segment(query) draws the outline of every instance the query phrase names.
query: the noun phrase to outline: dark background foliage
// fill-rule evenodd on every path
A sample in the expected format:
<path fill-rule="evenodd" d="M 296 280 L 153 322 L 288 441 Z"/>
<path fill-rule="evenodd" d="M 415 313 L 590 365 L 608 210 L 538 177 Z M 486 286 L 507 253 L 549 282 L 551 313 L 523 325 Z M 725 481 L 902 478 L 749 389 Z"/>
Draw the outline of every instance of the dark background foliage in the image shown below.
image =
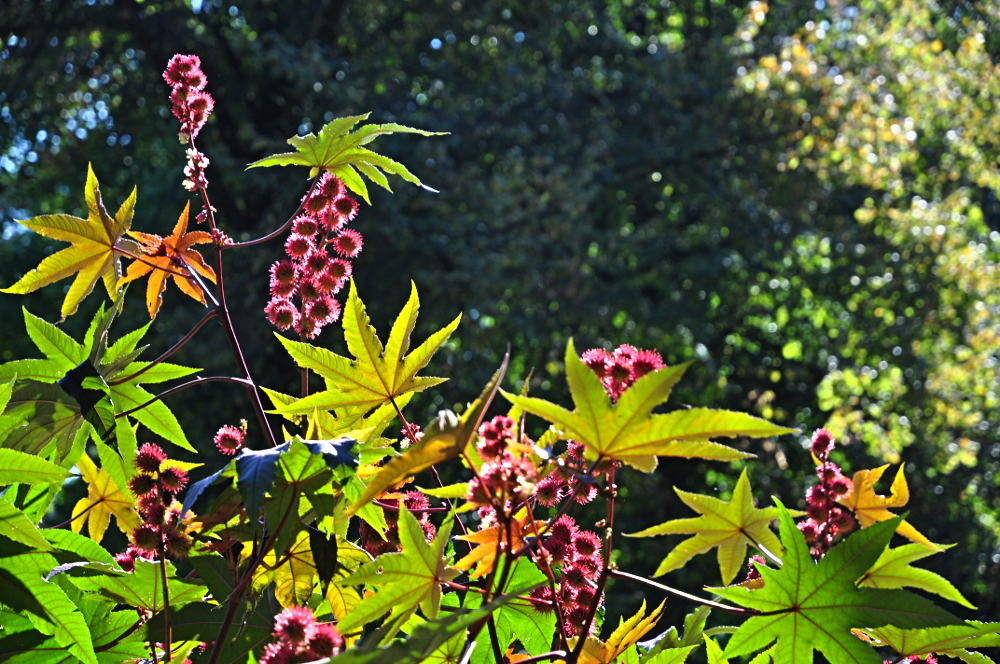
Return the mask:
<path fill-rule="evenodd" d="M 134 228 L 166 234 L 187 198 L 180 184 L 184 160 L 160 72 L 174 52 L 199 54 L 217 110 L 199 139 L 222 225 L 237 241 L 277 227 L 296 206 L 306 186 L 304 169 L 242 169 L 333 118 L 371 111 L 371 119 L 450 133 L 440 138 L 381 138 L 375 148 L 404 163 L 438 195 L 395 180 L 393 195 L 377 190 L 354 224 L 366 237 L 354 274 L 377 329 L 386 330 L 415 281 L 423 304 L 415 335 L 421 339 L 462 311 L 464 323 L 431 367 L 450 382 L 415 399 L 410 411 L 418 422 L 473 398 L 511 348 L 510 389 L 531 377 L 531 394 L 566 402 L 561 360 L 570 335 L 580 348 L 626 344 L 658 349 L 669 363 L 696 359 L 672 402 L 747 410 L 800 429 L 803 435 L 745 446 L 760 458 L 750 465 L 757 499 L 801 500 L 813 464 L 802 445 L 813 428 L 829 424 L 845 443 L 840 459 L 850 470 L 903 460 L 911 486 L 910 517 L 933 541 L 959 543 L 926 565 L 952 579 L 988 619 L 1000 612 L 999 437 L 997 418 L 995 261 L 1000 213 L 996 199 L 995 38 L 989 4 L 783 2 L 772 6 L 715 0 L 572 0 L 546 3 L 456 0 L 247 2 L 25 1 L 0 6 L 0 132 L 1 285 L 9 285 L 56 247 L 14 225 L 12 219 L 50 212 L 80 212 L 87 161 L 93 163 L 107 200 L 123 199 L 134 183 L 140 192 Z M 282 252 L 277 241 L 230 256 L 230 307 L 259 383 L 293 393 L 299 377 L 263 317 L 267 268 Z M 620 523 L 627 532 L 687 514 L 670 487 L 729 494 L 738 472 L 715 464 L 671 460 L 650 476 L 627 472 Z M 225 386 L 180 392 L 169 401 L 191 438 L 211 459 L 211 434 L 222 424 L 253 416 L 242 390 Z M 23 298 L 0 297 L 2 361 L 33 356 L 17 306 L 54 321 L 62 292 L 51 288 Z M 170 290 L 153 328 L 151 355 L 173 344 L 202 315 L 197 305 Z M 222 330 L 210 325 L 174 359 L 214 374 L 230 370 Z M 620 566 L 649 574 L 673 540 L 621 540 Z M 683 588 L 718 582 L 709 555 L 672 577 Z M 620 585 L 612 589 L 611 611 L 634 609 L 641 595 Z M 93 296 L 64 327 L 79 338 L 99 300 Z M 143 324 L 142 298 L 132 297 L 119 330 Z M 329 328 L 320 342 L 343 353 L 339 330 Z M 671 601 L 675 620 L 685 608 Z"/>

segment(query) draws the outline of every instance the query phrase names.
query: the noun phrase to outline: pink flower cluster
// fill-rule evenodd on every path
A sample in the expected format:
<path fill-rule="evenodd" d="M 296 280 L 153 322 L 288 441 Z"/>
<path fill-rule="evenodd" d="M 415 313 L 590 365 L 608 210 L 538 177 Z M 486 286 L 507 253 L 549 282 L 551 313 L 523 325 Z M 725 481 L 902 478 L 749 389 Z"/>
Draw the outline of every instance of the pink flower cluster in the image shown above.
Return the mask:
<path fill-rule="evenodd" d="M 915 655 L 905 657 L 901 659 L 883 660 L 883 664 L 918 664 L 922 663 L 927 664 L 938 664 L 938 659 L 932 654 L 927 654 L 922 658 Z"/>
<path fill-rule="evenodd" d="M 816 471 L 821 482 L 807 490 L 807 519 L 798 523 L 797 526 L 811 547 L 811 554 L 816 558 L 822 558 L 831 547 L 835 538 L 842 533 L 848 533 L 854 529 L 855 523 L 849 511 L 834 503 L 854 490 L 850 479 L 843 475 L 839 466 L 828 459 L 836 441 L 827 429 L 819 429 L 814 432 L 811 444 L 811 451 L 819 462 Z"/>
<path fill-rule="evenodd" d="M 313 611 L 306 607 L 292 607 L 284 610 L 276 617 L 273 634 L 276 641 L 268 645 L 259 660 L 259 664 L 295 664 L 311 662 L 336 655 L 344 648 L 345 641 L 335 626 L 328 624 L 320 624 L 316 622 Z"/>
<path fill-rule="evenodd" d="M 604 567 L 601 551 L 601 539 L 596 533 L 580 529 L 571 517 L 564 515 L 551 525 L 548 536 L 543 543 L 540 555 L 545 556 L 550 566 L 561 566 L 560 580 L 554 598 L 550 586 L 539 587 L 530 593 L 538 611 L 547 613 L 553 609 L 553 601 L 558 602 L 561 609 L 567 634 L 579 636 L 594 604 L 604 600 L 599 596 L 596 581 Z M 591 623 L 591 633 L 595 633 L 596 621 Z"/>
<path fill-rule="evenodd" d="M 237 454 L 244 447 L 248 423 L 244 418 L 241 422 L 239 427 L 229 425 L 225 425 L 218 430 L 214 438 L 214 443 L 222 454 L 229 456 Z"/>
<path fill-rule="evenodd" d="M 176 557 L 186 557 L 193 546 L 192 540 L 184 531 L 180 523 L 182 519 L 181 507 L 175 500 L 176 496 L 187 484 L 188 480 L 186 472 L 178 468 L 163 465 L 168 457 L 158 445 L 146 443 L 138 451 L 135 462 L 138 473 L 129 483 L 129 488 L 138 498 L 138 509 L 144 522 L 131 533 L 131 544 L 126 552 L 116 555 L 115 560 L 126 573 L 134 571 L 135 561 L 140 558 L 151 560 L 163 552 Z"/>
<path fill-rule="evenodd" d="M 520 504 L 533 493 L 536 468 L 527 455 L 520 453 L 515 454 L 509 448 L 515 440 L 515 422 L 506 416 L 498 416 L 483 424 L 478 431 L 477 453 L 485 462 L 480 469 L 477 477 L 470 481 L 467 498 L 470 503 L 486 506 L 493 505 Z"/>
<path fill-rule="evenodd" d="M 172 86 L 170 97 L 173 107 L 173 113 L 181 122 L 181 143 L 188 143 L 189 139 L 194 139 L 205 124 L 214 107 L 214 100 L 204 89 L 207 83 L 207 78 L 201 68 L 201 62 L 199 56 L 176 54 L 171 58 L 163 75 L 164 80 Z"/>
<path fill-rule="evenodd" d="M 292 231 L 284 245 L 289 258 L 272 264 L 270 286 L 272 297 L 265 310 L 270 321 L 281 330 L 294 329 L 306 338 L 314 338 L 324 326 L 340 318 L 341 308 L 334 296 L 352 275 L 352 264 L 348 259 L 356 257 L 362 249 L 363 241 L 361 234 L 345 225 L 357 215 L 358 202 L 346 193 L 343 183 L 326 171 L 303 201 L 303 212 L 293 220 Z M 298 306 L 292 301 L 298 296 Z"/>
<path fill-rule="evenodd" d="M 363 548 L 374 557 L 386 553 L 399 552 L 401 548 L 399 539 L 398 526 L 399 511 L 395 510 L 385 509 L 385 518 L 388 526 L 384 539 L 377 530 L 364 521 L 359 524 L 359 534 Z M 429 499 L 417 490 L 400 494 L 383 494 L 383 500 L 397 501 L 401 499 L 406 509 L 412 512 L 416 510 L 425 510 L 430 507 Z M 424 531 L 426 541 L 430 542 L 435 537 L 436 528 L 431 521 L 427 512 L 413 514 Z"/>
<path fill-rule="evenodd" d="M 654 350 L 640 350 L 624 344 L 612 352 L 601 349 L 592 349 L 585 352 L 580 359 L 599 376 L 612 400 L 616 401 L 627 388 L 644 375 L 664 367 L 661 355 Z"/>

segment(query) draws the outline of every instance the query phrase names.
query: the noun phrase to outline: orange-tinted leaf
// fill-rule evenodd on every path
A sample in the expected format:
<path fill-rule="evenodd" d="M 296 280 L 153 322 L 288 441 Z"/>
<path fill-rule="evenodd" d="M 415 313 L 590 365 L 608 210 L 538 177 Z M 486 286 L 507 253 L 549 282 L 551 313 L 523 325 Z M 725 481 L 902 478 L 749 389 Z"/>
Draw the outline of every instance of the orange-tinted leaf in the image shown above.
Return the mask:
<path fill-rule="evenodd" d="M 529 517 L 525 515 L 521 520 L 516 518 L 511 521 L 511 528 L 509 534 L 502 524 L 473 533 L 455 538 L 478 544 L 478 546 L 457 562 L 454 567 L 463 570 L 469 570 L 475 563 L 477 568 L 469 575 L 473 579 L 477 579 L 490 572 L 493 568 L 498 554 L 516 551 L 523 546 L 525 536 L 531 536 L 535 531 L 529 523 Z M 536 521 L 535 526 L 540 531 L 545 525 L 546 521 Z"/>
<path fill-rule="evenodd" d="M 126 275 L 120 280 L 119 285 L 150 275 L 147 287 L 146 304 L 151 318 L 155 318 L 162 303 L 162 297 L 168 278 L 172 278 L 181 291 L 204 304 L 206 299 L 198 282 L 189 277 L 188 267 L 215 284 L 215 273 L 205 262 L 201 254 L 190 247 L 196 244 L 212 243 L 212 235 L 203 231 L 187 232 L 190 203 L 183 210 L 171 235 L 165 238 L 152 234 L 133 232 L 128 233 L 140 243 L 144 255 L 142 260 L 136 260 L 130 265 Z"/>
<path fill-rule="evenodd" d="M 854 512 L 862 528 L 866 528 L 878 522 L 887 520 L 897 516 L 887 509 L 906 506 L 909 498 L 908 486 L 901 466 L 897 472 L 891 487 L 889 497 L 875 494 L 874 487 L 889 466 L 885 465 L 871 470 L 861 470 L 855 473 L 853 480 L 853 491 L 837 502 Z M 900 522 L 896 532 L 913 541 L 936 550 L 942 550 L 939 546 L 931 542 L 911 525 L 904 520 Z"/>

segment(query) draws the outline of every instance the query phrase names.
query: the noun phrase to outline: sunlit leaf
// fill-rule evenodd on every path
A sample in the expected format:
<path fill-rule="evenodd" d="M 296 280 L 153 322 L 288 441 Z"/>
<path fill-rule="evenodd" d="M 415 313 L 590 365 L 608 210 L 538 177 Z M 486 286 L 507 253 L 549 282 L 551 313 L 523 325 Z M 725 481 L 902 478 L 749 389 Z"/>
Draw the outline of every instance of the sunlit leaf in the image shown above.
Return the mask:
<path fill-rule="evenodd" d="M 871 569 L 859 580 L 858 585 L 863 587 L 880 588 L 891 588 L 914 587 L 940 596 L 972 609 L 976 608 L 948 581 L 939 575 L 928 570 L 912 567 L 911 563 L 935 554 L 935 550 L 918 543 L 912 543 L 900 547 L 887 549 L 882 554 Z"/>
<path fill-rule="evenodd" d="M 109 524 L 111 516 L 115 516 L 120 530 L 127 535 L 141 524 L 141 519 L 135 509 L 132 499 L 120 489 L 105 470 L 97 468 L 85 453 L 77 463 L 82 476 L 88 487 L 88 496 L 79 500 L 73 510 L 71 526 L 73 532 L 79 533 L 86 521 L 90 538 L 99 543 L 102 539 Z"/>
<path fill-rule="evenodd" d="M 887 508 L 897 508 L 905 506 L 910 498 L 902 464 L 899 468 L 891 486 L 891 496 L 882 496 L 875 493 L 874 486 L 889 466 L 885 465 L 871 470 L 860 470 L 855 473 L 853 480 L 853 491 L 837 501 L 854 512 L 863 529 L 879 522 L 895 517 Z M 899 524 L 897 532 L 913 541 L 935 550 L 942 550 L 939 546 L 931 542 L 904 519 Z"/>
<path fill-rule="evenodd" d="M 587 637 L 580 654 L 579 661 L 583 664 L 610 664 L 636 643 L 657 624 L 665 604 L 662 603 L 648 615 L 646 615 L 646 605 L 644 600 L 638 612 L 627 620 L 623 620 L 610 636 L 606 642 L 596 637 Z M 577 639 L 570 639 L 570 647 L 575 647 Z"/>
<path fill-rule="evenodd" d="M 960 625 L 914 630 L 906 630 L 887 625 L 879 628 L 855 629 L 855 634 L 877 646 L 889 647 L 898 655 L 898 659 L 911 657 L 924 659 L 928 654 L 943 655 L 960 659 L 970 664 L 992 664 L 992 660 L 981 653 L 971 652 L 969 648 L 993 648 L 1000 647 L 1000 622 L 984 623 L 969 621 Z"/>

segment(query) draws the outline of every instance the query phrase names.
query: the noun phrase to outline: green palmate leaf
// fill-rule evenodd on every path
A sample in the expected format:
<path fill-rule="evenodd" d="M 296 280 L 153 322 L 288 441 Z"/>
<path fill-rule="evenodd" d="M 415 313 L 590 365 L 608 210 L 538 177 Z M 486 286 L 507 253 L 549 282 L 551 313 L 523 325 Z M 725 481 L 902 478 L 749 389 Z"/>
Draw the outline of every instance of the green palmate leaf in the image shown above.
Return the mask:
<path fill-rule="evenodd" d="M 49 256 L 12 286 L 1 291 L 23 295 L 70 276 L 77 275 L 67 293 L 61 309 L 63 319 L 76 312 L 79 304 L 93 289 L 98 279 L 102 279 L 109 294 L 113 299 L 118 290 L 117 283 L 121 274 L 119 259 L 122 254 L 116 250 L 122 237 L 131 225 L 136 193 L 135 188 L 113 219 L 104 208 L 97 179 L 89 165 L 85 192 L 89 218 L 84 219 L 68 215 L 45 215 L 18 222 L 44 237 L 72 243 L 71 247 L 65 248 Z"/>
<path fill-rule="evenodd" d="M 275 597 L 283 607 L 300 606 L 305 604 L 311 596 L 318 576 L 317 565 L 312 552 L 310 540 L 307 531 L 300 531 L 296 539 L 286 552 L 279 554 L 278 550 L 272 550 L 265 558 L 260 572 L 275 582 Z"/>
<path fill-rule="evenodd" d="M 175 416 L 162 401 L 156 401 L 135 412 L 130 415 L 156 434 L 180 447 L 193 452 L 197 451 L 187 439 Z M 146 403 L 153 399 L 153 395 L 134 383 L 143 382 L 144 375 L 132 382 L 112 386 L 110 390 L 117 412 L 121 413 Z"/>
<path fill-rule="evenodd" d="M 3 447 L 34 455 L 46 454 L 54 448 L 58 460 L 67 458 L 78 442 L 86 439 L 90 427 L 82 416 L 80 404 L 57 385 L 48 384 L 33 380 L 19 381 L 4 413 L 4 419 L 13 425 L 0 432 Z"/>
<path fill-rule="evenodd" d="M 939 575 L 928 570 L 912 567 L 911 563 L 935 554 L 939 550 L 930 548 L 920 543 L 912 543 L 897 548 L 885 550 L 871 569 L 859 580 L 858 585 L 862 587 L 893 589 L 891 588 L 913 587 L 933 593 L 972 609 L 976 608 L 948 581 Z"/>
<path fill-rule="evenodd" d="M 327 380 L 329 389 L 277 408 L 283 414 L 309 414 L 316 410 L 330 410 L 347 407 L 371 409 L 390 402 L 400 395 L 423 390 L 443 382 L 443 378 L 417 377 L 417 372 L 424 368 L 438 348 L 449 338 L 461 319 L 461 314 L 447 326 L 433 335 L 407 356 L 412 331 L 419 307 L 417 292 L 411 283 L 411 296 L 393 325 L 385 348 L 370 325 L 365 306 L 358 296 L 355 284 L 352 280 L 349 296 L 343 312 L 343 323 L 348 350 L 358 359 L 352 360 L 302 342 L 297 342 L 278 337 L 300 367 L 311 369 Z"/>
<path fill-rule="evenodd" d="M 505 393 L 507 399 L 524 410 L 548 420 L 561 429 L 564 436 L 584 444 L 589 460 L 604 457 L 616 459 L 649 473 L 656 467 L 656 456 L 696 457 L 718 460 L 733 460 L 752 456 L 709 441 L 713 438 L 741 436 L 766 437 L 793 431 L 745 414 L 698 408 L 651 416 L 652 409 L 667 400 L 674 385 L 680 378 L 689 364 L 663 368 L 642 377 L 624 392 L 616 404 L 612 404 L 598 376 L 580 360 L 570 339 L 565 358 L 567 377 L 575 408 L 571 411 L 544 400 Z"/>
<path fill-rule="evenodd" d="M 770 655 L 783 664 L 811 664 L 814 651 L 818 650 L 833 664 L 881 664 L 881 658 L 868 646 L 851 635 L 851 628 L 892 624 L 905 628 L 934 627 L 961 623 L 956 618 L 928 601 L 907 591 L 858 588 L 855 583 L 877 561 L 900 521 L 898 517 L 855 533 L 829 551 L 821 561 L 814 563 L 805 540 L 786 509 L 779 502 L 781 539 L 785 550 L 783 565 L 778 571 L 757 564 L 765 585 L 757 590 L 740 587 L 714 589 L 719 595 L 735 603 L 770 614 L 750 617 L 730 639 L 725 651 L 726 658 L 762 649 L 778 639 Z"/>
<path fill-rule="evenodd" d="M 163 588 L 161 577 L 160 562 L 140 561 L 136 562 L 134 573 L 109 572 L 105 575 L 72 577 L 73 584 L 85 591 L 98 593 L 119 603 L 155 612 L 162 610 L 164 606 Z M 168 573 L 168 587 L 171 607 L 180 607 L 190 603 L 200 601 L 206 593 L 206 587 L 201 584 L 178 579 L 173 565 L 167 561 Z"/>
<path fill-rule="evenodd" d="M 506 369 L 509 357 L 505 357 L 503 362 L 481 394 L 463 413 L 461 417 L 456 417 L 448 411 L 427 427 L 421 440 L 385 465 L 368 483 L 363 493 L 354 500 L 348 514 L 354 515 L 367 506 L 371 501 L 396 484 L 436 464 L 459 455 L 472 443 L 486 411 L 494 398 Z"/>
<path fill-rule="evenodd" d="M 691 653 L 699 645 L 694 645 L 676 648 L 664 649 L 652 657 L 643 661 L 647 664 L 682 664 L 686 662 Z"/>
<path fill-rule="evenodd" d="M 432 619 L 437 616 L 441 600 L 441 582 L 455 578 L 461 572 L 450 566 L 444 552 L 449 540 L 452 523 L 450 519 L 441 526 L 433 542 L 428 544 L 423 530 L 415 518 L 403 507 L 399 514 L 399 536 L 402 549 L 400 553 L 387 553 L 364 565 L 340 584 L 345 585 L 365 585 L 377 588 L 374 594 L 362 600 L 337 626 L 344 633 L 349 633 L 377 619 L 391 610 L 394 617 L 405 616 L 420 606 L 425 618 Z"/>
<path fill-rule="evenodd" d="M 956 658 L 971 664 L 992 664 L 993 660 L 980 653 L 970 651 L 969 648 L 993 648 L 1000 647 L 1000 622 L 984 623 L 968 621 L 963 624 L 943 627 L 915 630 L 906 630 L 891 626 L 855 630 L 856 634 L 876 646 L 891 648 L 901 659 L 907 657 L 924 657 L 929 654 L 942 655 Z"/>
<path fill-rule="evenodd" d="M 248 168 L 260 167 L 298 165 L 310 167 L 310 177 L 315 177 L 324 169 L 338 177 L 353 191 L 370 203 L 366 187 L 357 170 L 377 184 L 391 191 L 384 173 L 397 175 L 414 184 L 421 185 L 420 181 L 401 164 L 362 147 L 381 135 L 395 133 L 410 133 L 428 136 L 440 134 L 394 124 L 366 125 L 351 133 L 355 126 L 368 118 L 370 113 L 358 116 L 336 119 L 323 126 L 318 135 L 297 136 L 287 140 L 297 151 L 275 155 L 253 162 Z"/>
<path fill-rule="evenodd" d="M 644 537 L 668 534 L 692 534 L 696 535 L 678 545 L 661 563 L 654 576 L 659 576 L 683 566 L 694 556 L 718 546 L 718 557 L 723 583 L 727 585 L 731 583 L 744 562 L 748 545 L 765 547 L 769 551 L 780 555 L 780 543 L 768 526 L 771 521 L 778 518 L 778 508 L 758 509 L 754 507 L 746 469 L 744 469 L 735 487 L 732 501 L 728 503 L 713 497 L 690 493 L 674 488 L 683 502 L 703 516 L 695 518 L 673 520 L 627 536 Z"/>
<path fill-rule="evenodd" d="M 24 514 L 8 501 L 6 495 L 0 497 L 0 534 L 18 542 L 42 551 L 51 551 L 52 548 L 39 529 Z"/>
<path fill-rule="evenodd" d="M 708 661 L 708 664 L 729 664 L 729 660 L 724 657 L 722 648 L 711 638 L 706 635 L 704 637 Z"/>
<path fill-rule="evenodd" d="M 587 637 L 580 654 L 579 661 L 583 664 L 611 664 L 620 656 L 631 650 L 636 643 L 656 625 L 662 613 L 664 602 L 646 616 L 646 605 L 644 600 L 641 607 L 637 613 L 627 620 L 623 619 L 605 643 L 597 637 Z M 570 639 L 570 646 L 574 647 L 578 639 Z"/>
<path fill-rule="evenodd" d="M 108 551 L 92 540 L 74 532 L 61 529 L 46 529 L 41 531 L 42 535 L 54 549 L 74 554 L 87 561 L 103 563 L 112 566 L 118 566 L 113 557 Z"/>
<path fill-rule="evenodd" d="M 27 333 L 38 348 L 46 357 L 53 367 L 64 374 L 87 359 L 88 351 L 84 345 L 78 343 L 58 327 L 30 313 L 26 308 L 22 308 Z"/>
<path fill-rule="evenodd" d="M 16 483 L 29 484 L 36 484 L 56 482 L 61 482 L 70 476 L 68 471 L 39 457 L 13 450 L 5 449 L 0 449 L 0 485 Z"/>

